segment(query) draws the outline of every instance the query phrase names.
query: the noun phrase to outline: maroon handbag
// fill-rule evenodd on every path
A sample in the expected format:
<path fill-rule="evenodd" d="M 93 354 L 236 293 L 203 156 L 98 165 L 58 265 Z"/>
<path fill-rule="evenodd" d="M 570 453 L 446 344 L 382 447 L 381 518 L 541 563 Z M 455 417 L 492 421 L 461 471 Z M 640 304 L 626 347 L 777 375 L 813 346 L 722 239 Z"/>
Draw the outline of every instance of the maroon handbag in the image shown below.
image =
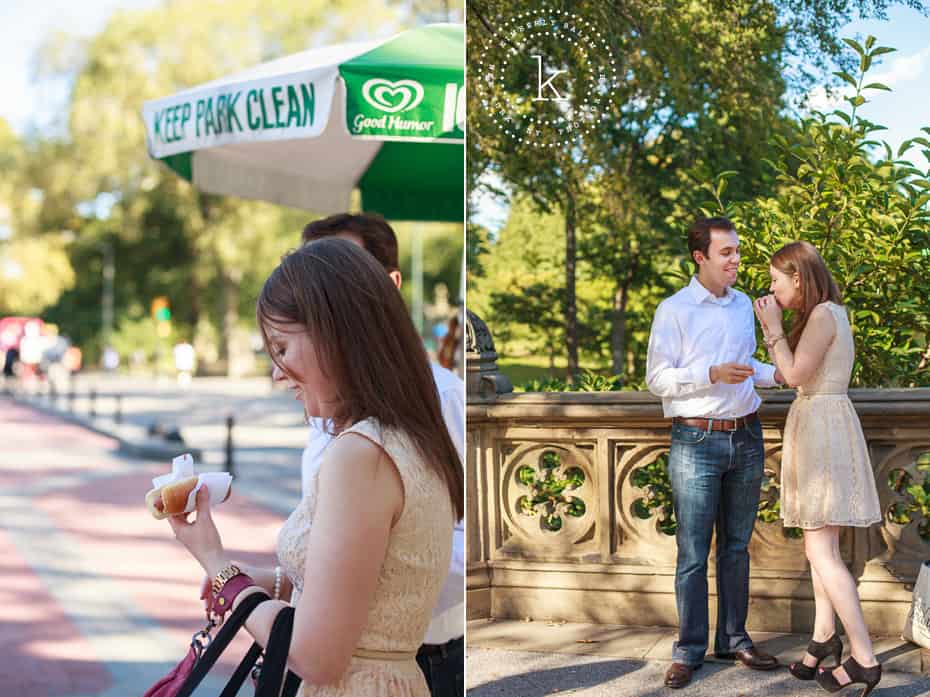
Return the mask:
<path fill-rule="evenodd" d="M 206 676 L 256 606 L 270 598 L 266 593 L 260 592 L 247 596 L 223 624 L 214 640 L 210 632 L 217 624 L 208 616 L 208 625 L 193 636 L 187 654 L 167 675 L 159 680 L 144 693 L 143 697 L 189 697 Z M 283 695 L 295 695 L 301 680 L 294 674 L 285 670 L 293 616 L 293 608 L 287 608 L 290 612 L 282 611 L 276 619 L 269 642 L 265 663 L 272 662 L 271 670 L 260 670 L 258 694 L 279 694 L 282 680 L 285 684 Z M 220 697 L 234 697 L 257 664 L 265 669 L 261 662 L 262 648 L 258 643 L 253 643 L 223 691 Z"/>
<path fill-rule="evenodd" d="M 202 649 L 194 649 L 197 634 L 193 640 L 186 656 L 166 676 L 158 680 L 142 697 L 176 697 L 191 673 L 199 657 L 199 653 Z"/>

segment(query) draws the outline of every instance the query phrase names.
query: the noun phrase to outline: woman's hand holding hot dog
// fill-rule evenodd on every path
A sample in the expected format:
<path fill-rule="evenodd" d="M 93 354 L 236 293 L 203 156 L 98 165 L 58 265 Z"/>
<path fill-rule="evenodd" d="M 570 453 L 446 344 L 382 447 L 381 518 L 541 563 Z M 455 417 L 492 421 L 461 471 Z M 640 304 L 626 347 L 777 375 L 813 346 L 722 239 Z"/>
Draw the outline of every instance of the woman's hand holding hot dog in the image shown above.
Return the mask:
<path fill-rule="evenodd" d="M 188 518 L 189 514 L 182 516 L 169 516 L 168 520 L 177 539 L 185 546 L 211 579 L 231 562 L 223 547 L 222 541 L 211 514 L 208 489 L 205 484 L 196 494 L 196 517 L 189 522 Z"/>

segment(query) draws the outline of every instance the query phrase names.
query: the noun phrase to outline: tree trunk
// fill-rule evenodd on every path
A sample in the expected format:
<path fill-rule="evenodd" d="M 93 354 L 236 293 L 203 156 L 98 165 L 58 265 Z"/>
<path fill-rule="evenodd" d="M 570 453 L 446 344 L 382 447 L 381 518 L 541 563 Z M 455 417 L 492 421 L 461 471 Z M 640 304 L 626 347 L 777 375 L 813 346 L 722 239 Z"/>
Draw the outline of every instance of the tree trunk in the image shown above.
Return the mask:
<path fill-rule="evenodd" d="M 617 287 L 614 293 L 612 312 L 611 343 L 612 368 L 613 374 L 619 377 L 625 383 L 628 373 L 624 364 L 626 356 L 626 310 L 628 305 L 630 293 L 638 268 L 639 252 L 632 250 L 628 237 L 623 244 L 623 251 L 628 263 L 625 274 L 619 278 Z"/>
<path fill-rule="evenodd" d="M 192 266 L 190 270 L 190 282 L 188 298 L 188 304 L 189 308 L 191 325 L 194 329 L 194 334 L 196 335 L 201 313 L 201 299 L 202 291 L 200 283 L 197 278 L 197 275 Z"/>
<path fill-rule="evenodd" d="M 629 284 L 625 282 L 618 285 L 614 293 L 612 312 L 611 346 L 612 364 L 612 371 L 614 375 L 624 378 L 626 370 L 625 363 L 626 312 L 629 296 Z"/>
<path fill-rule="evenodd" d="M 222 311 L 221 334 L 219 350 L 220 361 L 224 363 L 226 375 L 232 377 L 232 365 L 234 354 L 233 341 L 238 318 L 238 306 L 239 284 L 225 269 L 221 268 L 220 273 L 222 285 Z"/>
<path fill-rule="evenodd" d="M 566 253 L 566 303 L 565 310 L 567 355 L 567 380 L 569 384 L 574 384 L 575 378 L 579 371 L 578 352 L 578 337 L 576 297 L 576 213 L 573 195 L 568 193 L 565 212 Z"/>

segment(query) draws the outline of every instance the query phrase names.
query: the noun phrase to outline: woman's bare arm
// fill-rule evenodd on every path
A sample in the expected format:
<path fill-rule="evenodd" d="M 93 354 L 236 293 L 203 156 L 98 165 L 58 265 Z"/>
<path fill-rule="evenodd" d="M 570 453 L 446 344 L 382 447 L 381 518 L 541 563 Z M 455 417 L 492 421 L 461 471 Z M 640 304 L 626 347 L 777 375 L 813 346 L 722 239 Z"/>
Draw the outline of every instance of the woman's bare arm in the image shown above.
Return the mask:
<path fill-rule="evenodd" d="M 823 305 L 818 305 L 811 313 L 794 353 L 790 348 L 786 339 L 778 340 L 770 350 L 770 356 L 789 387 L 796 387 L 803 384 L 811 378 L 822 363 L 826 352 L 836 333 L 836 324 L 835 319 L 829 309 Z"/>
<path fill-rule="evenodd" d="M 304 589 L 296 608 L 289 660 L 290 668 L 307 682 L 321 684 L 336 683 L 344 674 L 364 628 L 388 545 L 391 528 L 403 509 L 404 489 L 398 470 L 380 447 L 360 435 L 348 434 L 332 443 L 321 467 L 316 511 L 308 542 Z M 261 645 L 266 645 L 275 616 L 285 603 L 270 601 L 260 604 L 249 618 L 246 628 Z M 237 603 L 250 592 L 244 590 Z"/>

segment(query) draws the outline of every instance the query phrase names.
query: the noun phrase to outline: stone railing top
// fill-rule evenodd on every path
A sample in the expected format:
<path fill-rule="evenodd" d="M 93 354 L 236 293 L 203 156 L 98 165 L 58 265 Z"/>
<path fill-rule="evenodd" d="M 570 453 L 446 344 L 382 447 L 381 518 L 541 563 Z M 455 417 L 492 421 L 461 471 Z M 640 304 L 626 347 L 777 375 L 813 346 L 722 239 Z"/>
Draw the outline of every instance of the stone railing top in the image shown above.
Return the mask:
<path fill-rule="evenodd" d="M 469 397 L 467 412 L 469 422 L 504 419 L 512 420 L 573 421 L 590 419 L 659 421 L 663 419 L 660 398 L 644 391 L 621 392 L 528 392 L 497 395 L 492 399 L 477 399 Z M 884 421 L 891 417 L 905 425 L 925 424 L 930 428 L 930 388 L 896 389 L 859 388 L 849 390 L 849 396 L 861 418 L 883 417 Z M 758 389 L 763 402 L 759 412 L 763 419 L 779 420 L 783 418 L 796 395 L 793 389 Z"/>

